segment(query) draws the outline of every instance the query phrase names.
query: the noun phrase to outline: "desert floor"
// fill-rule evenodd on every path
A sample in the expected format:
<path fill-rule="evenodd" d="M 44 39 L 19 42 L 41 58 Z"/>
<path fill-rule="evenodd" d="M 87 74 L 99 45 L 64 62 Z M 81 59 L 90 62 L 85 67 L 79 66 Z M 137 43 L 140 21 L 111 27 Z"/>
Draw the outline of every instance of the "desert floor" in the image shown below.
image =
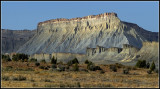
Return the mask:
<path fill-rule="evenodd" d="M 131 71 L 130 69 L 129 74 L 123 74 L 123 68 L 125 67 L 119 68 L 118 68 L 117 72 L 114 72 L 110 71 L 109 66 L 110 65 L 99 65 L 104 71 L 106 73 L 101 73 L 100 70 L 94 71 L 63 71 L 61 72 L 57 71 L 53 71 L 50 67 L 47 71 L 47 69 L 40 69 L 39 67 L 35 66 L 35 63 L 23 62 L 2 62 L 1 75 L 1 87 L 4 88 L 18 88 L 16 87 L 20 88 L 45 87 L 97 87 L 101 87 L 128 88 L 128 87 L 133 88 L 158 88 L 159 86 L 159 77 L 158 73 L 152 72 L 152 74 L 148 74 L 146 71 L 149 69 L 136 68 L 130 67 Z M 41 63 L 40 66 L 51 66 L 51 64 L 47 63 Z M 88 66 L 85 64 L 79 64 L 79 67 L 81 68 L 85 68 Z"/>

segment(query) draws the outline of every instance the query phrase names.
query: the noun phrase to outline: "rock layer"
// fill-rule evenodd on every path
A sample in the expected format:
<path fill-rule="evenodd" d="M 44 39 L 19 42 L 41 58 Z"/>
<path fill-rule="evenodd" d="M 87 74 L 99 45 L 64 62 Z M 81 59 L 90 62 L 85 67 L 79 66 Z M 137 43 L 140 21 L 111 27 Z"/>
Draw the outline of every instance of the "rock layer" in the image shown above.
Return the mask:
<path fill-rule="evenodd" d="M 31 30 L 33 31 L 29 30 L 13 30 L 3 29 L 1 30 L 2 34 L 2 39 L 1 37 L 2 43 L 2 53 L 7 53 L 16 52 L 19 48 L 33 37 L 36 32 L 36 30 Z"/>

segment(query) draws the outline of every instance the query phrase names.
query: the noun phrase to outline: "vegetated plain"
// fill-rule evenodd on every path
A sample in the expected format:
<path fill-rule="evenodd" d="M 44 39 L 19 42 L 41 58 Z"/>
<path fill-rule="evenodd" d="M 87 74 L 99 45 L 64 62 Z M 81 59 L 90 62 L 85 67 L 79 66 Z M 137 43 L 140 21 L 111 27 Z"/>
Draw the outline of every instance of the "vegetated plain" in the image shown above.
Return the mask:
<path fill-rule="evenodd" d="M 86 61 L 80 65 L 76 58 L 65 64 L 63 62 L 51 61 L 51 63 L 47 63 L 43 61 L 39 62 L 23 61 L 2 61 L 2 75 L 1 80 L 2 82 L 1 87 L 6 88 L 10 87 L 14 88 L 16 87 L 21 88 L 44 87 L 90 87 L 117 87 L 119 88 L 124 87 L 129 88 L 127 87 L 134 88 L 157 88 L 159 87 L 158 83 L 159 75 L 158 77 L 158 72 L 152 71 L 151 70 L 151 73 L 146 72 L 151 69 L 145 68 L 141 68 L 130 66 L 125 66 L 121 64 L 117 63 L 113 64 L 99 65 L 95 64 L 90 61 Z"/>

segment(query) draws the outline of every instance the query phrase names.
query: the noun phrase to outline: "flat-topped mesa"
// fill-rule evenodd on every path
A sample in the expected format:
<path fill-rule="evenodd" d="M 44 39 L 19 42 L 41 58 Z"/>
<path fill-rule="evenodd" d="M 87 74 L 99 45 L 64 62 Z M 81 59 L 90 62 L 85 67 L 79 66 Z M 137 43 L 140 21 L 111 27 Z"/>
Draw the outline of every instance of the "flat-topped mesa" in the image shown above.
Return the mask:
<path fill-rule="evenodd" d="M 64 18 L 60 18 L 49 20 L 43 22 L 39 22 L 38 25 L 39 26 L 46 23 L 56 22 L 60 22 L 64 21 L 62 22 L 73 21 L 80 21 L 86 19 L 99 18 L 104 17 L 113 16 L 117 17 L 117 14 L 112 12 L 113 13 L 106 13 L 95 15 L 91 15 L 83 17 L 80 17 L 68 19 Z"/>

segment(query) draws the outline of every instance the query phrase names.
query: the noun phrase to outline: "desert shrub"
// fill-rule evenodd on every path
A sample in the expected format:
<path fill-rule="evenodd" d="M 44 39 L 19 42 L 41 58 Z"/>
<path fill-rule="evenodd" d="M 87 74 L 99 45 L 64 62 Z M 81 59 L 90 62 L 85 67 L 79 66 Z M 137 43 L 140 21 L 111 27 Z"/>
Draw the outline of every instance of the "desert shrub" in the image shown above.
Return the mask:
<path fill-rule="evenodd" d="M 145 68 L 146 66 L 146 60 L 138 60 L 135 66 L 139 68 Z"/>
<path fill-rule="evenodd" d="M 37 62 L 37 59 L 33 58 L 32 59 L 31 57 L 30 62 Z"/>
<path fill-rule="evenodd" d="M 52 81 L 48 79 L 44 79 L 44 82 L 50 82 Z"/>
<path fill-rule="evenodd" d="M 85 60 L 85 64 L 88 64 L 90 62 L 87 60 Z"/>
<path fill-rule="evenodd" d="M 20 75 L 17 77 L 13 77 L 12 80 L 17 81 L 22 81 L 26 80 L 26 77 Z"/>
<path fill-rule="evenodd" d="M 79 62 L 77 58 L 75 58 L 67 62 L 67 65 L 71 66 L 71 65 L 76 63 L 79 64 Z"/>
<path fill-rule="evenodd" d="M 153 72 L 150 70 L 148 70 L 147 73 L 150 74 Z"/>
<path fill-rule="evenodd" d="M 20 61 L 24 62 L 24 60 L 28 60 L 28 55 L 21 53 L 16 53 L 18 54 L 14 54 L 12 57 L 12 60 L 15 61 Z"/>
<path fill-rule="evenodd" d="M 155 69 L 154 72 L 157 73 L 160 71 L 157 69 Z"/>
<path fill-rule="evenodd" d="M 150 69 L 148 68 L 150 68 L 150 63 L 149 62 L 146 64 L 146 68 Z"/>
<path fill-rule="evenodd" d="M 60 63 L 57 67 L 57 70 L 60 71 L 65 71 L 65 66 L 61 64 Z"/>
<path fill-rule="evenodd" d="M 56 66 L 56 64 L 52 64 L 51 68 L 52 66 L 52 69 L 58 68 Z"/>
<path fill-rule="evenodd" d="M 4 76 L 3 75 L 2 80 L 7 81 L 9 80 L 9 76 Z"/>
<path fill-rule="evenodd" d="M 150 67 L 150 69 L 152 72 L 155 68 L 155 64 L 153 60 L 152 63 Z"/>
<path fill-rule="evenodd" d="M 45 67 L 43 66 L 38 67 L 41 69 L 45 69 Z"/>
<path fill-rule="evenodd" d="M 3 61 L 7 62 L 12 60 L 10 58 L 9 55 L 2 55 L 2 61 Z"/>
<path fill-rule="evenodd" d="M 39 62 L 43 63 L 46 63 L 45 59 L 43 59 Z"/>
<path fill-rule="evenodd" d="M 137 68 L 136 67 L 132 67 L 132 70 L 136 70 Z"/>
<path fill-rule="evenodd" d="M 25 69 L 25 71 L 34 71 L 34 69 L 32 68 L 29 68 Z"/>
<path fill-rule="evenodd" d="M 40 63 L 36 62 L 35 64 L 36 66 L 40 66 Z"/>
<path fill-rule="evenodd" d="M 102 71 L 101 69 L 100 74 L 104 74 L 105 73 L 103 69 Z"/>
<path fill-rule="evenodd" d="M 57 57 L 55 60 L 54 55 L 51 60 L 51 64 L 56 64 L 57 62 Z"/>
<path fill-rule="evenodd" d="M 78 63 L 75 63 L 73 66 L 73 70 L 75 71 L 79 71 L 79 68 Z"/>
<path fill-rule="evenodd" d="M 12 66 L 8 66 L 4 69 L 7 71 L 13 70 L 12 69 L 13 67 Z"/>
<path fill-rule="evenodd" d="M 125 68 L 127 69 L 123 69 L 123 74 L 129 74 L 129 69 Z"/>
<path fill-rule="evenodd" d="M 88 70 L 90 65 L 94 65 L 94 62 L 93 64 L 90 60 L 89 63 L 87 64 L 87 68 Z"/>
<path fill-rule="evenodd" d="M 115 64 L 117 68 L 121 68 L 125 66 L 119 63 L 115 63 Z"/>
<path fill-rule="evenodd" d="M 102 70 L 99 66 L 95 66 L 95 64 L 91 63 L 93 64 L 88 64 L 87 66 L 87 70 L 88 69 L 91 71 Z"/>
<path fill-rule="evenodd" d="M 44 67 L 45 71 L 46 70 L 50 69 L 48 67 Z"/>
<path fill-rule="evenodd" d="M 103 70 L 99 67 L 101 66 L 95 66 L 95 69 L 98 70 Z"/>
<path fill-rule="evenodd" d="M 117 72 L 117 68 L 116 65 L 110 65 L 109 67 L 111 71 L 116 72 Z"/>

